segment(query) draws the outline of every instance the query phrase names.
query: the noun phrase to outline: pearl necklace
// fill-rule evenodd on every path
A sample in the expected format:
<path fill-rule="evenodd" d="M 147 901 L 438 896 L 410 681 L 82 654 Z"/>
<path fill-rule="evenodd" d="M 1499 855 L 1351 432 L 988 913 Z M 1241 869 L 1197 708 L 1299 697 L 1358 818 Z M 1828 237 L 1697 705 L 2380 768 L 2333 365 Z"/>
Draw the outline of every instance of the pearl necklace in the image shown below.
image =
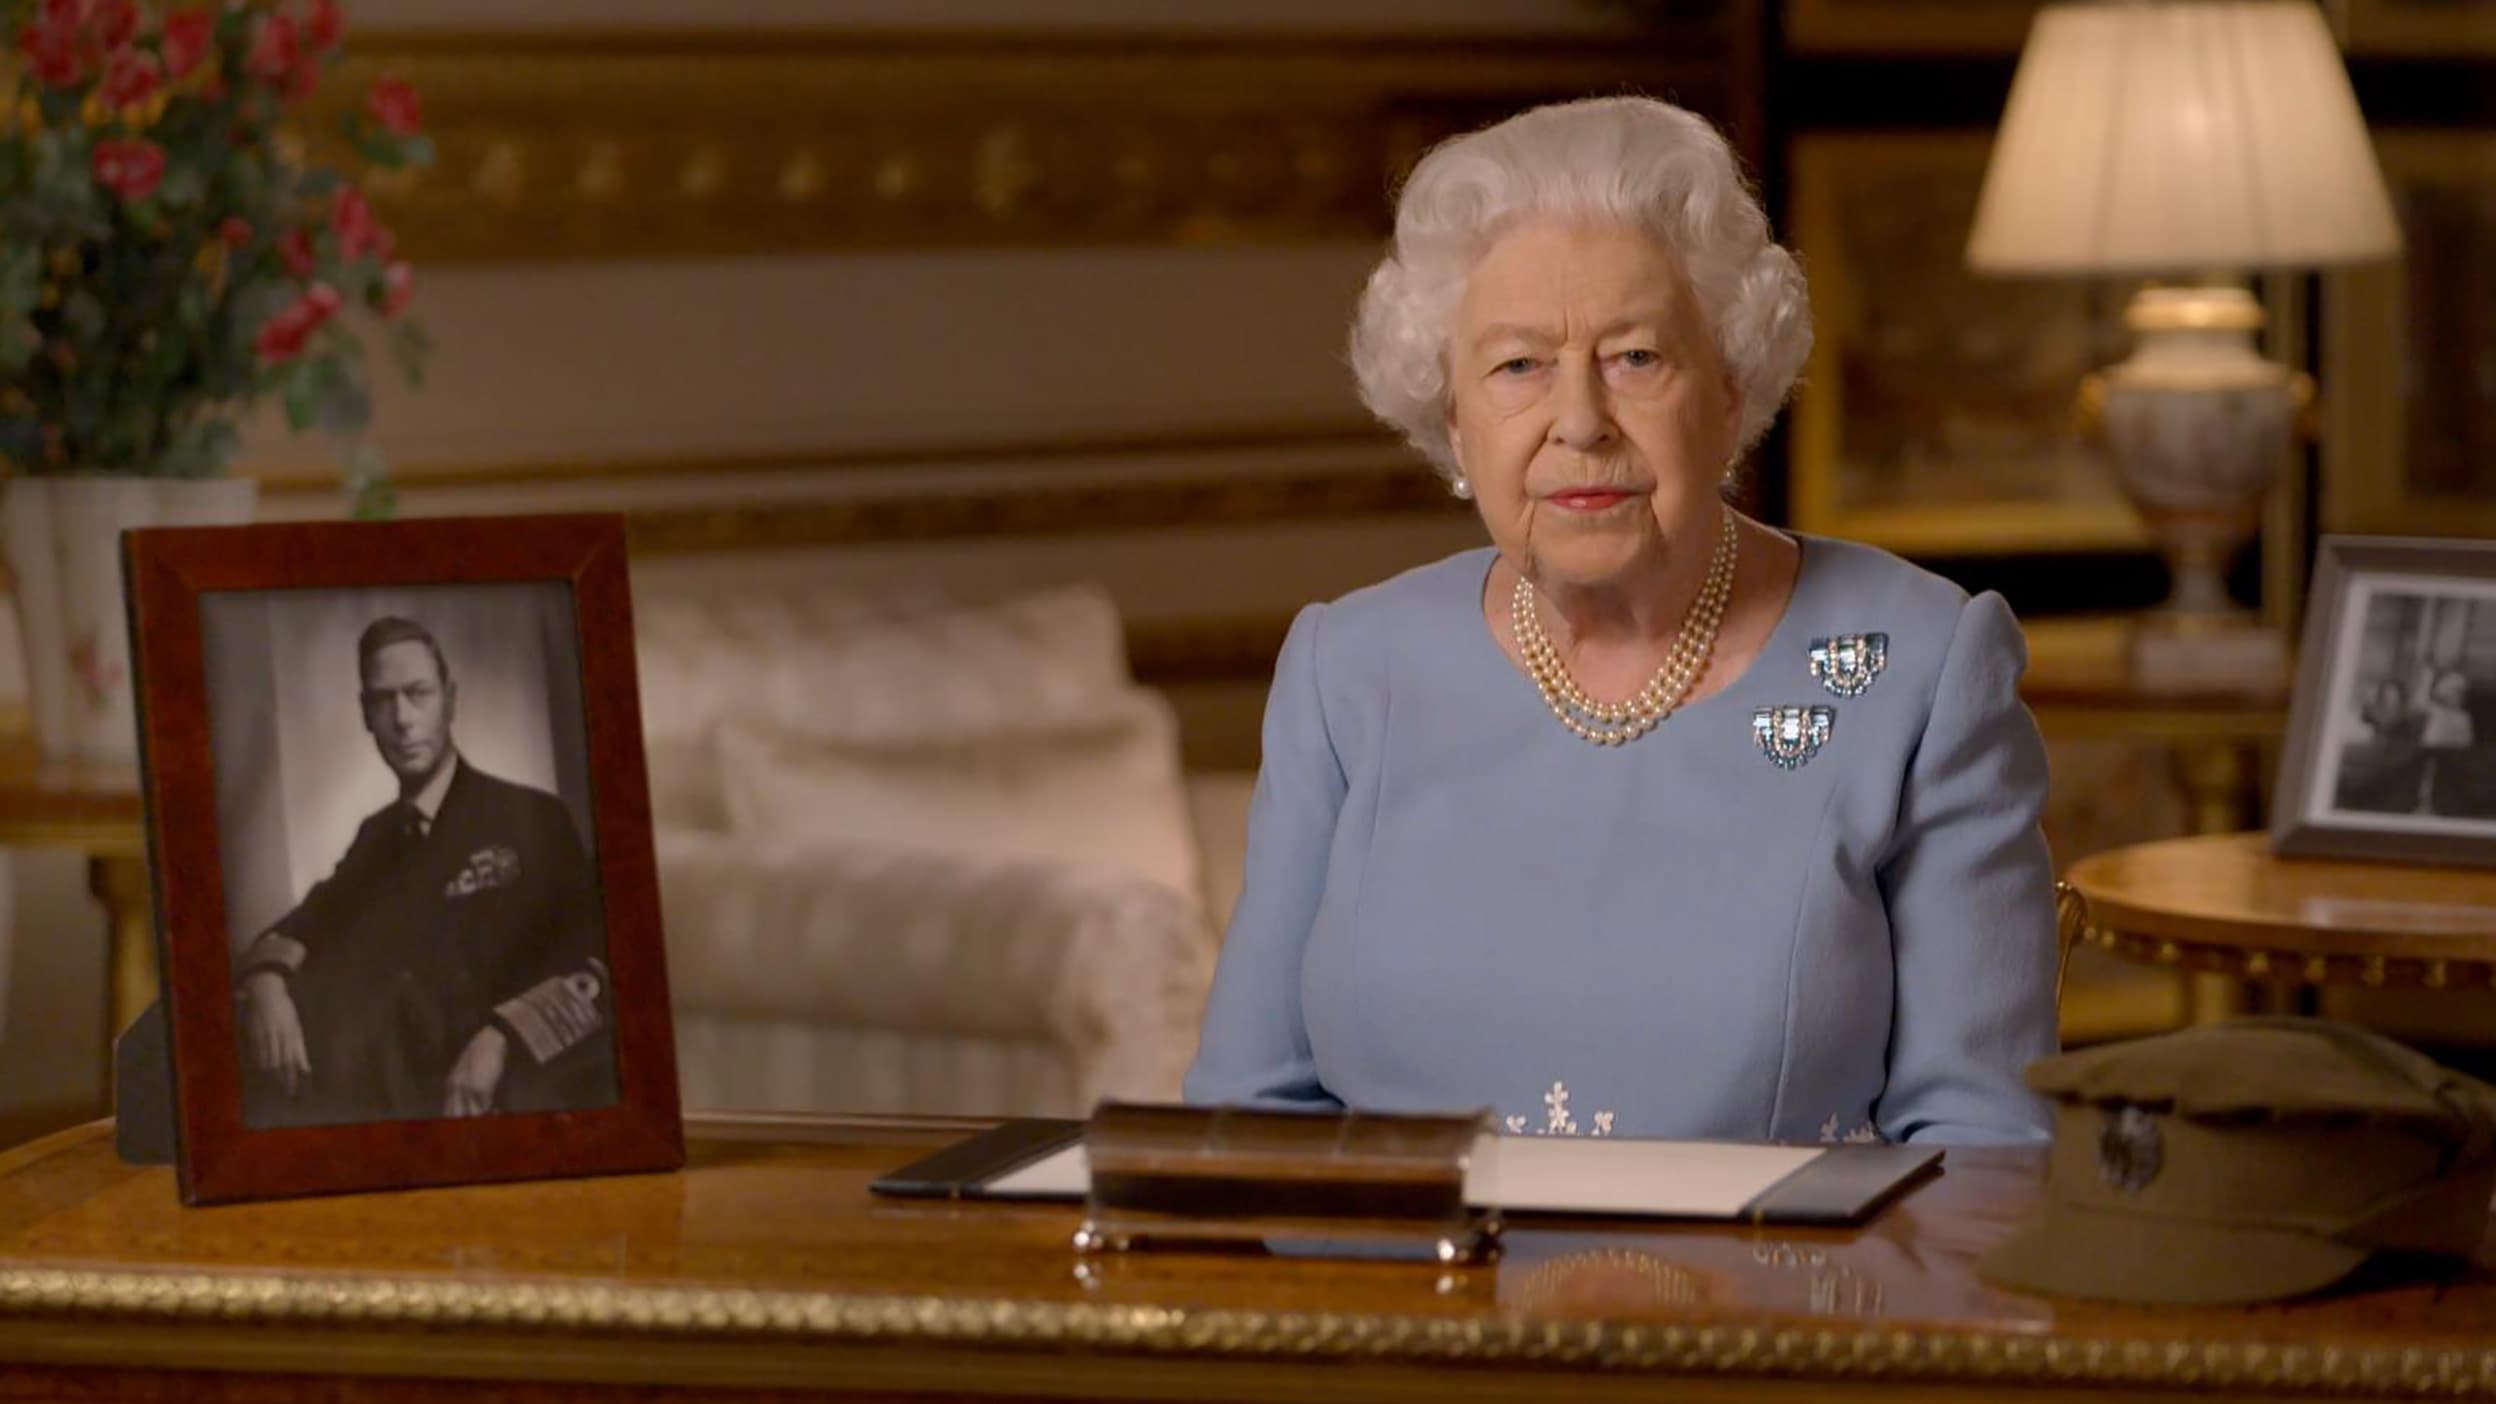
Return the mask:
<path fill-rule="evenodd" d="M 1730 595 L 1738 551 L 1738 533 L 1732 510 L 1721 512 L 1721 527 L 1703 583 L 1660 667 L 1639 692 L 1621 703 L 1596 703 L 1579 687 L 1541 626 L 1534 587 L 1522 573 L 1518 578 L 1511 602 L 1511 626 L 1529 675 L 1555 716 L 1570 732 L 1595 745 L 1618 746 L 1644 735 L 1679 707 L 1690 689 L 1705 672 Z"/>

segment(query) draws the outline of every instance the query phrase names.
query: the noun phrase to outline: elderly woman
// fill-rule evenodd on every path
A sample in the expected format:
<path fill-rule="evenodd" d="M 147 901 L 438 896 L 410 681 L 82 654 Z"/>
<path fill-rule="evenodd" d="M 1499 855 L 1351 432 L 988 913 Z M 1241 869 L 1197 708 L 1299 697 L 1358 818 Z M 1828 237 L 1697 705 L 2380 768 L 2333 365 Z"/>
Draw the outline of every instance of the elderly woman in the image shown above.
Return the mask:
<path fill-rule="evenodd" d="M 2056 1046 L 2050 865 L 2037 823 L 2047 778 L 2040 737 L 2015 692 L 2025 648 L 2009 609 L 1871 548 L 1774 531 L 1731 510 L 1722 491 L 1789 391 L 1811 339 L 1803 284 L 1713 129 L 1654 100 L 1604 99 L 1537 110 L 1435 149 L 1402 191 L 1393 248 L 1367 285 L 1351 341 L 1360 390 L 1478 509 L 1491 543 L 1302 612 L 1288 632 L 1268 705 L 1244 878 L 1185 1090 L 1193 1102 L 1415 1110 L 1490 1108 L 1510 1133 L 1641 1137 L 1980 1143 L 2041 1140 L 2045 1120 L 2020 1071 Z"/>

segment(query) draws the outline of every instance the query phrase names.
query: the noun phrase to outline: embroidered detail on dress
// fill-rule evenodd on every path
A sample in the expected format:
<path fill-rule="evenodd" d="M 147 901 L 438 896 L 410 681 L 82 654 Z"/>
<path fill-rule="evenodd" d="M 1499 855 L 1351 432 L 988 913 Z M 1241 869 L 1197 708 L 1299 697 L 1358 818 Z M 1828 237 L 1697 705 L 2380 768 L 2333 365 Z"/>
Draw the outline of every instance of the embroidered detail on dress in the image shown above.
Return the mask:
<path fill-rule="evenodd" d="M 1542 1134 L 1578 1135 L 1578 1125 L 1567 1109 L 1570 1095 L 1563 1082 L 1556 1081 L 1544 1095 L 1546 1119 Z"/>
<path fill-rule="evenodd" d="M 1585 1134 L 1569 1108 L 1571 1095 L 1564 1082 L 1555 1081 L 1544 1095 L 1545 1124 L 1529 1133 L 1538 1136 L 1579 1136 Z M 1616 1113 L 1608 1109 L 1592 1113 L 1593 1128 L 1591 1136 L 1605 1137 L 1613 1134 Z M 1529 1135 L 1526 1116 L 1509 1114 L 1503 1118 L 1503 1127 L 1509 1135 Z"/>
<path fill-rule="evenodd" d="M 1814 639 L 1809 648 L 1809 674 L 1830 693 L 1841 698 L 1853 698 L 1866 692 L 1885 667 L 1888 637 L 1885 633 L 1875 632 Z"/>
<path fill-rule="evenodd" d="M 1840 1117 L 1833 1113 L 1820 1126 L 1818 1135 L 1821 1143 L 1828 1144 L 1882 1144 L 1884 1139 L 1875 1127 L 1868 1122 L 1861 1124 L 1850 1130 L 1840 1131 Z"/>
<path fill-rule="evenodd" d="M 1835 708 L 1824 705 L 1784 705 L 1757 707 L 1751 724 L 1755 741 L 1761 752 L 1782 770 L 1792 771 L 1809 762 L 1829 740 L 1833 731 Z"/>

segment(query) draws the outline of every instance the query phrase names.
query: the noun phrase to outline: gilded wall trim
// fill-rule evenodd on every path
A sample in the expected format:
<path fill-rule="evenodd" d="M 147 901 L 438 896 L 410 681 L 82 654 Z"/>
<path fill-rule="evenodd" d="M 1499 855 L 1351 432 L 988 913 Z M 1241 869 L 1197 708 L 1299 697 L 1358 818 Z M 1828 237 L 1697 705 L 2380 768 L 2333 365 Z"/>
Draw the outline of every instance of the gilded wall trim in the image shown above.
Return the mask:
<path fill-rule="evenodd" d="M 1217 529 L 1377 517 L 1461 517 L 1467 510 L 1391 436 L 1367 430 L 1319 426 L 1255 431 L 1101 437 L 1028 442 L 792 451 L 777 454 L 462 466 L 404 469 L 395 480 L 404 512 L 421 515 L 437 509 L 436 493 L 461 492 L 458 510 L 473 511 L 476 492 L 510 491 L 510 510 L 596 510 L 595 489 L 608 483 L 673 491 L 698 503 L 657 502 L 624 508 L 630 545 L 637 554 L 656 555 L 1102 534 L 1172 528 Z M 759 492 L 752 500 L 719 503 L 702 481 L 868 470 L 914 469 L 905 485 L 810 498 Z M 328 514 L 344 507 L 333 472 L 261 473 L 263 496 Z M 1082 464 L 1165 463 L 1170 471 L 1151 475 L 1086 476 Z M 985 469 L 988 479 L 971 490 L 947 485 L 947 475 Z M 1033 470 L 998 483 L 999 470 Z"/>
<path fill-rule="evenodd" d="M 717 453 L 623 459 L 597 459 L 402 466 L 394 471 L 394 485 L 405 494 L 446 488 L 517 487 L 602 480 L 655 481 L 738 475 L 909 468 L 933 470 L 1055 466 L 1083 460 L 1152 458 L 1162 460 L 1233 453 L 1321 450 L 1385 454 L 1397 453 L 1399 440 L 1373 425 L 1336 423 L 1146 433 L 1078 435 L 1038 440 L 988 439 L 806 448 L 725 456 Z M 265 470 L 254 474 L 264 494 L 337 494 L 341 480 L 333 468 Z"/>
<path fill-rule="evenodd" d="M 637 509 L 627 513 L 628 545 L 635 554 L 647 555 L 1088 534 L 1179 527 L 1223 527 L 1417 513 L 1459 514 L 1465 510 L 1433 475 L 1416 466 L 1392 465 L 1270 473 L 1223 478 L 1055 485 L 942 495 L 912 493 L 868 498 Z"/>
<path fill-rule="evenodd" d="M 1431 41 L 1346 38 L 791 33 L 364 35 L 332 100 L 345 101 L 383 71 L 412 81 L 424 96 L 440 159 L 433 168 L 376 192 L 404 244 L 419 261 L 665 257 L 977 246 L 1216 243 L 1371 237 L 1384 233 L 1390 184 L 1430 142 L 1536 101 L 1601 91 L 1649 90 L 1722 115 L 1733 83 L 1723 26 L 1670 43 L 1666 37 Z"/>
<path fill-rule="evenodd" d="M 1792 1322 L 1555 1322 L 1516 1315 L 1452 1319 L 1383 1313 L 1198 1310 L 1142 1305 L 866 1296 L 783 1290 L 458 1280 L 357 1274 L 293 1275 L 273 1272 L 16 1269 L 0 1272 L 0 1309 L 12 1314 L 258 1326 L 371 1327 L 543 1334 L 580 1331 L 619 1332 L 652 1342 L 712 1340 L 870 1346 L 965 1346 L 1062 1356 L 1069 1349 L 1130 1358 L 1251 1360 L 1277 1363 L 1538 1366 L 1635 1376 L 2117 1388 L 2284 1391 L 2334 1397 L 2486 1397 L 2496 1394 L 2496 1349 L 2483 1345 L 2309 1344 L 2115 1333 L 2042 1336 L 1907 1324 L 1856 1326 Z"/>

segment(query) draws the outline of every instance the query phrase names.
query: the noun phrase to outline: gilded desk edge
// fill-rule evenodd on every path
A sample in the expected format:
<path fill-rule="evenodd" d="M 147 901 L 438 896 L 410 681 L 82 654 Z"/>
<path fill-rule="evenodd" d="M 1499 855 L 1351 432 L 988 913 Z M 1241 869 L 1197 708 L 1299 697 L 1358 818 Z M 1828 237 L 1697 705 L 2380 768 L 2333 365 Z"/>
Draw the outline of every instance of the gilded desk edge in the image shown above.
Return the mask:
<path fill-rule="evenodd" d="M 2060 1337 L 1939 1326 L 1843 1326 L 1714 1318 L 1659 1322 L 1561 1321 L 1511 1315 L 1467 1318 L 1348 1312 L 1284 1312 L 690 1286 L 455 1281 L 434 1277 L 346 1272 L 90 1269 L 22 1264 L 0 1268 L 0 1321 L 77 1319 L 100 1324 L 186 1322 L 221 1328 L 295 1327 L 540 1334 L 556 1340 L 591 1333 L 660 1342 L 744 1342 L 759 1346 L 885 1346 L 1304 1364 L 1535 1367 L 1640 1375 L 1984 1385 L 2276 1390 L 2335 1397 L 2496 1397 L 2496 1345 L 2296 1344 L 2105 1335 Z M 103 1131 L 99 1122 L 0 1155 L 0 1175 Z"/>

